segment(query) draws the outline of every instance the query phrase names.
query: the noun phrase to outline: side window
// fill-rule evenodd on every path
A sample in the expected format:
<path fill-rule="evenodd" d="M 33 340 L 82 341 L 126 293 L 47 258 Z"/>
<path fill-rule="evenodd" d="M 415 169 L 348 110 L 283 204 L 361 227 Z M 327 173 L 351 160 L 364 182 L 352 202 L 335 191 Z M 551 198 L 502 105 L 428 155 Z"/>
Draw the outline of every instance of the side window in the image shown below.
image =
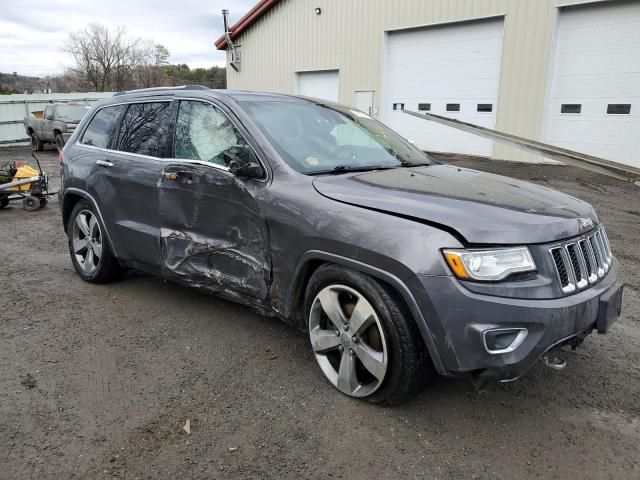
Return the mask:
<path fill-rule="evenodd" d="M 102 148 L 107 148 L 113 135 L 119 117 L 126 106 L 121 105 L 107 107 L 100 109 L 91 120 L 81 139 L 80 143 L 86 145 L 94 146 Z"/>
<path fill-rule="evenodd" d="M 171 110 L 169 102 L 150 102 L 144 103 L 130 104 L 121 123 L 120 130 L 116 144 L 115 149 L 120 151 L 156 157 L 164 157 L 166 140 L 171 119 Z"/>
<path fill-rule="evenodd" d="M 225 114 L 212 104 L 195 101 L 180 101 L 177 119 L 175 137 L 175 158 L 191 160 L 201 160 L 219 165 L 226 166 L 228 158 L 235 156 L 253 156 L 253 151 L 242 135 L 231 122 Z"/>

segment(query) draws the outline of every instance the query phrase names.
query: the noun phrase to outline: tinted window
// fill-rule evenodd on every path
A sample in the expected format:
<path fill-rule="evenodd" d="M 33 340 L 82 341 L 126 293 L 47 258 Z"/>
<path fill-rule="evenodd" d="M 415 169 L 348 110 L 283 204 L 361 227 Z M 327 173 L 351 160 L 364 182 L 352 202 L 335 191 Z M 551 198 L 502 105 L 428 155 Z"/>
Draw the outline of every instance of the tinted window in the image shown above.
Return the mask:
<path fill-rule="evenodd" d="M 419 103 L 418 106 L 418 110 L 421 111 L 430 111 L 431 109 L 431 104 L 429 103 Z"/>
<path fill-rule="evenodd" d="M 493 105 L 491 104 L 478 104 L 477 107 L 477 111 L 480 112 L 492 112 L 493 110 Z"/>
<path fill-rule="evenodd" d="M 562 104 L 561 107 L 561 113 L 568 113 L 577 114 L 581 113 L 581 104 Z"/>
<path fill-rule="evenodd" d="M 609 104 L 607 108 L 607 114 L 612 114 L 627 115 L 631 113 L 631 104 Z"/>
<path fill-rule="evenodd" d="M 453 111 L 457 112 L 460 111 L 460 104 L 447 104 L 446 106 L 446 110 L 449 111 Z"/>
<path fill-rule="evenodd" d="M 130 104 L 120 126 L 117 144 L 115 149 L 120 151 L 156 157 L 163 157 L 165 152 L 165 144 L 169 127 L 171 110 L 169 102 Z"/>
<path fill-rule="evenodd" d="M 116 106 L 101 108 L 91 120 L 83 135 L 81 142 L 82 144 L 94 146 L 102 148 L 107 148 L 113 135 L 119 116 L 125 107 L 121 105 Z"/>
<path fill-rule="evenodd" d="M 179 106 L 175 138 L 175 157 L 181 159 L 200 160 L 226 166 L 228 159 L 236 155 L 242 156 L 253 155 L 251 148 L 242 135 L 231 122 L 225 114 L 212 104 L 195 101 L 181 101 Z"/>

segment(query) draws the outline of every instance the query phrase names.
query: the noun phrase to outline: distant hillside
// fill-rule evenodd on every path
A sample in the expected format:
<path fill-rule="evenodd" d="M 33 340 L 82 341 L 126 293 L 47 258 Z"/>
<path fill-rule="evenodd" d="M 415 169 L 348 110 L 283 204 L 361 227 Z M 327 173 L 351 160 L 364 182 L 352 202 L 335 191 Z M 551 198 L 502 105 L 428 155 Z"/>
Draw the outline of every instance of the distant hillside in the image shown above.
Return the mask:
<path fill-rule="evenodd" d="M 46 91 L 48 84 L 51 89 L 51 79 L 30 76 L 18 75 L 16 72 L 12 73 L 0 73 L 0 94 L 23 93 L 41 93 Z"/>
<path fill-rule="evenodd" d="M 187 64 L 180 64 L 176 65 L 166 64 L 143 71 L 149 78 L 144 77 L 144 84 L 139 84 L 135 82 L 130 85 L 125 85 L 126 89 L 138 88 L 150 86 L 170 86 L 186 84 L 201 84 L 213 88 L 226 88 L 226 72 L 224 67 L 197 68 L 191 69 Z M 20 75 L 16 73 L 0 73 L 0 94 L 25 93 L 64 93 L 74 91 L 86 91 L 79 87 L 73 76 L 68 74 L 48 77 L 39 77 Z"/>

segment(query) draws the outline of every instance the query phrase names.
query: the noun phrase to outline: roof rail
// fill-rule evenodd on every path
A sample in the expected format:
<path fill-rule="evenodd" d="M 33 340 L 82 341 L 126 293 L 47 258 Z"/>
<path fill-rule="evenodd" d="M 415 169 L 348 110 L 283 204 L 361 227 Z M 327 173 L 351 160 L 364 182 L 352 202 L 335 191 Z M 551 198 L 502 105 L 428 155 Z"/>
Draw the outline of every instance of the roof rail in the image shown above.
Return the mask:
<path fill-rule="evenodd" d="M 155 87 L 131 90 L 118 92 L 113 95 L 118 96 L 133 93 L 156 92 L 170 91 L 179 90 L 208 90 L 211 88 L 201 85 L 182 85 L 184 86 L 166 87 Z"/>

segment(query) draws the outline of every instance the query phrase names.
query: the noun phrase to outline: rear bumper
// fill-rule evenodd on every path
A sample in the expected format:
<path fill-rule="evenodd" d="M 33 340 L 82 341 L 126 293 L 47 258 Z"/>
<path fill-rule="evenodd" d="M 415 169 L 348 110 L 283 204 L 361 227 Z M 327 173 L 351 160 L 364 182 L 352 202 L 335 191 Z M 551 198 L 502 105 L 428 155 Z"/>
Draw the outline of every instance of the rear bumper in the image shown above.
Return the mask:
<path fill-rule="evenodd" d="M 526 373 L 545 352 L 556 346 L 572 342 L 578 343 L 599 326 L 603 332 L 617 318 L 622 287 L 617 282 L 618 265 L 614 259 L 610 272 L 597 284 L 577 294 L 555 299 L 542 300 L 516 299 L 477 294 L 469 291 L 453 277 L 431 276 L 417 276 L 411 288 L 427 322 L 430 333 L 436 346 L 445 371 L 440 373 L 451 376 L 479 376 L 504 381 L 514 380 Z M 485 346 L 482 333 L 488 330 L 505 328 L 526 329 L 527 336 L 513 352 L 490 355 Z M 610 302 L 616 304 L 607 309 Z"/>

